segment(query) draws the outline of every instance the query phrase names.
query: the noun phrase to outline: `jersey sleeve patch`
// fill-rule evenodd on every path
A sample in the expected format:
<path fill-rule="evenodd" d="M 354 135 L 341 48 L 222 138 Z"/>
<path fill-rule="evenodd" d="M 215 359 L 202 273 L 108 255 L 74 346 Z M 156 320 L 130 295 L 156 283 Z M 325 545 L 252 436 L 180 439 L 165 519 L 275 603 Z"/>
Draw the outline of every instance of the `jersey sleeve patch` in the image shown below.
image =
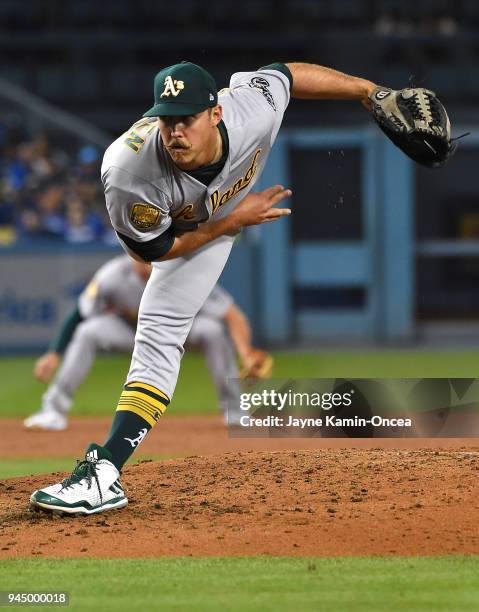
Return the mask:
<path fill-rule="evenodd" d="M 161 218 L 162 211 L 158 207 L 148 203 L 135 202 L 131 205 L 129 217 L 131 223 L 138 231 L 147 231 L 159 225 Z"/>
<path fill-rule="evenodd" d="M 255 92 L 254 97 L 261 95 L 262 99 L 262 103 L 267 111 L 265 115 L 270 114 L 273 118 L 275 134 L 279 128 L 284 113 L 288 105 L 290 97 L 290 81 L 285 73 L 273 67 L 266 67 L 253 72 L 241 72 L 233 74 L 230 81 L 230 87 L 233 92 L 237 91 L 239 96 L 247 90 Z M 254 109 L 256 113 L 261 112 L 259 109 Z"/>
<path fill-rule="evenodd" d="M 105 279 L 102 278 L 101 272 L 102 267 L 80 295 L 78 301 L 78 306 L 81 316 L 85 319 L 95 315 L 101 314 L 106 309 L 105 290 Z"/>
<path fill-rule="evenodd" d="M 276 113 L 277 110 L 273 96 L 270 90 L 270 83 L 266 78 L 258 76 L 254 76 L 248 84 L 251 87 L 259 89 L 262 94 L 265 98 L 268 103 L 273 109 Z"/>
<path fill-rule="evenodd" d="M 92 280 L 87 286 L 85 290 L 85 294 L 88 298 L 93 299 L 98 295 L 98 283 L 94 280 Z"/>

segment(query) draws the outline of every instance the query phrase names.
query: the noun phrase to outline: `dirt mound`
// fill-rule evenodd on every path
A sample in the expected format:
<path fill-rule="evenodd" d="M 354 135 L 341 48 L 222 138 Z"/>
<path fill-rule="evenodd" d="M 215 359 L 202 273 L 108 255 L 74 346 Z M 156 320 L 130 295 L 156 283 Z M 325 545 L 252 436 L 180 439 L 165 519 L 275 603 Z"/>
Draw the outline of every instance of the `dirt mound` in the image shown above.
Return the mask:
<path fill-rule="evenodd" d="M 391 449 L 444 448 L 455 448 L 474 445 L 475 441 L 471 439 L 451 438 L 278 438 L 274 437 L 262 438 L 230 437 L 220 416 L 177 416 L 173 414 L 165 417 L 146 438 L 139 449 L 139 453 L 145 455 L 159 455 L 173 457 L 184 457 L 190 455 L 217 455 L 221 453 L 249 451 L 308 450 L 331 448 L 360 448 L 369 449 L 378 447 Z M 79 417 L 70 419 L 68 430 L 59 432 L 36 432 L 26 430 L 19 419 L 1 419 L 2 436 L 0 455 L 1 459 L 23 458 L 83 456 L 84 450 L 92 440 L 101 443 L 105 440 L 111 425 L 111 417 Z"/>
<path fill-rule="evenodd" d="M 312 451 L 245 452 L 161 462 L 146 462 L 126 468 L 122 480 L 131 503 L 127 509 L 89 517 L 61 518 L 27 511 L 27 499 L 32 490 L 60 478 L 31 477 L 7 480 L 0 484 L 0 557 L 40 555 L 74 557 L 141 557 L 171 555 L 237 555 L 260 554 L 287 555 L 391 555 L 479 553 L 479 502 L 476 495 L 479 460 L 478 450 L 444 450 L 325 449 Z"/>

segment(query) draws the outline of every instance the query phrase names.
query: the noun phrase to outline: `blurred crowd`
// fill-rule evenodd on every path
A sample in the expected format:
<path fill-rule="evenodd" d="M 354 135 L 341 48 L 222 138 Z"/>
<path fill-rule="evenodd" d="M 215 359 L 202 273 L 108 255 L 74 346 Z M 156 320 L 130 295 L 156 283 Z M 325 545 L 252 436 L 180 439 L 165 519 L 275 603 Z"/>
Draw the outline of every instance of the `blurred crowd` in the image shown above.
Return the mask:
<path fill-rule="evenodd" d="M 20 241 L 33 241 L 53 239 L 76 244 L 97 241 L 112 243 L 116 242 L 105 208 L 102 186 L 100 181 L 101 151 L 92 145 L 80 145 L 71 149 L 53 143 L 48 133 L 29 133 L 21 117 L 11 114 L 0 118 L 0 246 L 8 246 Z"/>
<path fill-rule="evenodd" d="M 452 36 L 456 35 L 460 27 L 460 25 L 453 15 L 441 11 L 431 12 L 426 16 L 418 17 L 412 16 L 404 11 L 396 10 L 382 11 L 374 23 L 374 32 L 382 36 L 401 36 L 406 37 L 434 35 L 445 36 Z"/>

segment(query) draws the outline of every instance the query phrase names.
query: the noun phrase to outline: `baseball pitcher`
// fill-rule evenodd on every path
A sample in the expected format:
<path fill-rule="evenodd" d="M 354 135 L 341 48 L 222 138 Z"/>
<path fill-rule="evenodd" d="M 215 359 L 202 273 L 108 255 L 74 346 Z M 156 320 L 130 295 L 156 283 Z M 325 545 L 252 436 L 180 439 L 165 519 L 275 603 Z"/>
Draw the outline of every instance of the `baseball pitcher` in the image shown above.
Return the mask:
<path fill-rule="evenodd" d="M 64 481 L 33 492 L 30 504 L 44 510 L 77 514 L 90 514 L 124 506 L 129 503 L 119 481 L 122 467 L 134 450 L 129 440 L 144 438 L 166 410 L 175 388 L 185 341 L 195 317 L 216 283 L 228 258 L 235 236 L 246 226 L 277 221 L 291 212 L 289 208 L 277 206 L 292 194 L 290 190 L 278 184 L 256 194 L 252 190 L 264 167 L 281 125 L 290 97 L 317 99 L 340 99 L 358 101 L 368 109 L 385 133 L 412 158 L 426 165 L 441 165 L 451 153 L 449 120 L 432 91 L 412 89 L 397 91 L 317 65 L 301 63 L 275 63 L 255 71 L 233 74 L 228 88 L 218 93 L 214 78 L 202 67 L 185 62 L 162 69 L 154 79 L 154 104 L 143 117 L 109 147 L 103 159 L 102 178 L 110 219 L 125 250 L 137 260 L 152 262 L 153 270 L 142 298 L 131 365 L 108 438 L 103 445 L 91 444 L 83 460 Z"/>

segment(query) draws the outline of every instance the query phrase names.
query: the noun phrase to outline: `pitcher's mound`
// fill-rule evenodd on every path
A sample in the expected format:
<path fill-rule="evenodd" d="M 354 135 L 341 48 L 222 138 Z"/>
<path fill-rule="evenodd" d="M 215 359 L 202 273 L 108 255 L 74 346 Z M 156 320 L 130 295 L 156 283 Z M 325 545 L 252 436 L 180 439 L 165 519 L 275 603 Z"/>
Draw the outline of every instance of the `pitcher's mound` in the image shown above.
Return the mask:
<path fill-rule="evenodd" d="M 471 553 L 479 555 L 479 502 L 477 491 L 479 463 L 477 450 L 463 448 L 456 450 L 437 450 L 331 449 L 307 451 L 247 452 L 160 462 L 145 462 L 125 468 L 122 481 L 131 504 L 125 509 L 86 517 L 62 517 L 28 511 L 28 498 L 33 489 L 59 481 L 63 475 L 11 479 L 0 484 L 0 557 L 40 555 L 46 556 L 131 557 L 271 554 L 276 555 L 391 555 Z"/>

